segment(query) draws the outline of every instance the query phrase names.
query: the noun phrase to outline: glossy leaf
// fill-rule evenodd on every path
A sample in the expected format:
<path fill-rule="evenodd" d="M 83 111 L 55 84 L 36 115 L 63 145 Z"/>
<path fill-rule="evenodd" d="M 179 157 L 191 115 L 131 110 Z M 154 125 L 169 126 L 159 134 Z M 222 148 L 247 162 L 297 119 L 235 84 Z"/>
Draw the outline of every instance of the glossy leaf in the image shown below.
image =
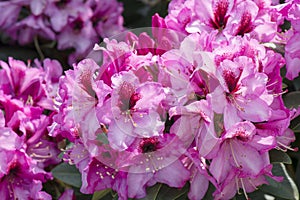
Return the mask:
<path fill-rule="evenodd" d="M 295 183 L 289 175 L 284 164 L 280 163 L 281 164 L 273 164 L 273 170 L 272 168 L 273 175 L 277 176 L 281 176 L 285 178 L 282 182 L 278 182 L 272 179 L 273 178 L 266 177 L 266 178 L 269 183 L 269 185 L 262 185 L 260 189 L 264 192 L 280 198 L 289 199 L 299 200 L 299 193 L 297 187 Z"/>
<path fill-rule="evenodd" d="M 61 164 L 55 167 L 52 171 L 53 176 L 58 179 L 67 184 L 76 187 L 81 187 L 81 175 L 77 168 L 73 165 L 70 165 L 66 163 L 61 163 Z"/>
<path fill-rule="evenodd" d="M 292 160 L 291 159 L 288 155 L 288 154 L 282 151 L 278 150 L 274 150 L 276 149 L 269 151 L 270 158 L 270 162 L 273 163 L 279 163 L 292 164 Z"/>
<path fill-rule="evenodd" d="M 291 129 L 295 132 L 299 133 L 300 131 L 300 116 L 297 117 L 291 121 L 290 126 Z"/>
<path fill-rule="evenodd" d="M 147 196 L 138 200 L 163 200 L 167 199 L 170 200 L 174 200 L 187 199 L 187 194 L 189 190 L 189 184 L 187 184 L 182 188 L 172 188 L 166 185 L 162 184 L 157 184 L 147 189 Z"/>
<path fill-rule="evenodd" d="M 286 107 L 291 108 L 298 108 L 300 105 L 300 91 L 293 91 L 295 92 L 291 92 L 283 96 L 284 104 L 285 102 Z"/>
<path fill-rule="evenodd" d="M 98 191 L 93 194 L 92 200 L 100 200 L 101 199 L 109 193 L 111 192 L 111 189 L 106 189 L 104 190 Z"/>

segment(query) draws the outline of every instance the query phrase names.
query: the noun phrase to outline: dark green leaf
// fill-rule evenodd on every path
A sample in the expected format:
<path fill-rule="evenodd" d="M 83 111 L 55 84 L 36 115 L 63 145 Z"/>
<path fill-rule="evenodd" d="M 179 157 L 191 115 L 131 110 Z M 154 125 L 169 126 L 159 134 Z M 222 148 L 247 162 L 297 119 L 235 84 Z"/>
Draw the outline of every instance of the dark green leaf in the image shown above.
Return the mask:
<path fill-rule="evenodd" d="M 160 190 L 157 196 L 157 200 L 165 200 L 167 199 L 172 200 L 176 200 L 180 198 L 187 199 L 187 194 L 189 190 L 189 184 L 187 184 L 182 188 L 172 188 L 166 185 L 163 185 Z"/>
<path fill-rule="evenodd" d="M 173 200 L 179 200 L 188 199 L 187 196 L 187 194 L 189 190 L 189 184 L 187 184 L 182 188 L 172 188 L 166 185 L 162 184 L 157 184 L 147 189 L 147 196 L 138 200 L 166 200 L 164 199 Z"/>
<path fill-rule="evenodd" d="M 299 193 L 296 185 L 292 179 L 289 175 L 284 164 L 280 163 L 281 164 L 273 164 L 273 170 L 272 168 L 273 175 L 277 176 L 281 176 L 285 178 L 282 182 L 278 182 L 272 179 L 273 178 L 266 177 L 266 178 L 269 183 L 269 185 L 262 185 L 260 189 L 264 192 L 277 197 L 287 199 L 295 200 L 299 200 Z"/>
<path fill-rule="evenodd" d="M 256 190 L 256 191 L 247 194 L 249 199 L 258 200 L 267 200 L 274 199 L 276 198 L 270 195 L 267 195 L 260 190 Z M 242 192 L 241 194 L 237 194 L 235 197 L 235 200 L 246 200 L 245 196 Z M 268 196 L 272 198 L 267 198 Z"/>
<path fill-rule="evenodd" d="M 8 45 L 4 45 L 0 43 L 0 59 L 5 61 L 9 58 L 7 57 L 12 57 L 15 59 L 19 59 L 25 61 L 26 63 L 28 59 L 32 60 L 36 58 L 38 58 L 38 54 L 36 53 L 34 48 L 32 48 Z"/>
<path fill-rule="evenodd" d="M 70 165 L 66 163 L 61 163 L 61 164 L 57 166 L 51 171 L 54 177 L 64 182 L 65 183 L 75 187 L 81 187 L 81 175 L 77 168 L 74 165 Z"/>
<path fill-rule="evenodd" d="M 282 151 L 273 149 L 269 152 L 270 160 L 271 163 L 279 163 L 292 164 L 292 160 L 291 159 L 288 155 L 288 154 Z"/>
<path fill-rule="evenodd" d="M 295 90 L 300 90 L 300 76 L 297 77 L 292 81 L 295 88 Z"/>
<path fill-rule="evenodd" d="M 264 43 L 264 45 L 265 47 L 273 49 L 274 51 L 280 53 L 280 54 L 284 54 L 285 50 L 284 45 L 276 43 L 269 42 L 271 43 Z"/>
<path fill-rule="evenodd" d="M 109 144 L 108 138 L 106 134 L 104 133 L 99 134 L 97 136 L 97 141 L 98 139 L 101 143 L 105 144 Z"/>
<path fill-rule="evenodd" d="M 111 192 L 111 189 L 106 189 L 104 190 L 98 191 L 93 194 L 92 200 L 100 200 L 101 199 L 109 193 Z"/>
<path fill-rule="evenodd" d="M 215 193 L 215 188 L 213 184 L 209 183 L 209 186 L 207 191 L 203 199 L 208 200 L 214 200 L 213 195 L 214 191 Z"/>
<path fill-rule="evenodd" d="M 157 196 L 162 186 L 162 184 L 158 184 L 154 185 L 154 186 L 147 189 L 147 196 L 139 200 L 153 200 L 157 199 Z"/>
<path fill-rule="evenodd" d="M 297 117 L 291 121 L 290 126 L 291 129 L 295 132 L 300 132 L 300 116 Z"/>
<path fill-rule="evenodd" d="M 298 108 L 300 104 L 300 91 L 293 91 L 295 92 L 291 92 L 284 95 L 283 98 L 284 102 L 286 107 L 291 108 Z"/>

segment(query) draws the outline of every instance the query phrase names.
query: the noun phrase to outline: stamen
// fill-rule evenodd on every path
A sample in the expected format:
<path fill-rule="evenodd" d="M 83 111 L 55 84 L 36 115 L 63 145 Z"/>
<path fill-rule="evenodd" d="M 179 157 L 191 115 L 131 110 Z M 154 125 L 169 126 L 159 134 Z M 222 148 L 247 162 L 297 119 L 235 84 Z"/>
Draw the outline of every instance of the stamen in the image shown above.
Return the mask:
<path fill-rule="evenodd" d="M 277 144 L 278 144 L 283 147 L 287 149 L 288 150 L 295 151 L 299 150 L 298 149 L 297 147 L 293 149 L 293 148 L 286 145 L 278 141 L 277 140 Z M 280 148 L 279 145 L 278 148 Z M 284 151 L 285 153 L 286 151 L 287 150 Z M 281 147 L 281 149 L 282 149 L 282 148 Z"/>
<path fill-rule="evenodd" d="M 237 103 L 236 99 L 234 98 L 232 94 L 229 94 L 228 97 L 235 107 L 240 111 L 245 112 L 245 109 Z"/>
<path fill-rule="evenodd" d="M 240 180 L 244 194 L 246 199 L 249 200 L 249 198 L 246 191 L 242 178 L 240 178 Z"/>
<path fill-rule="evenodd" d="M 129 113 L 126 114 L 128 118 L 129 118 L 131 122 L 134 127 L 137 127 L 137 125 L 134 121 L 130 113 L 130 110 Z"/>
<path fill-rule="evenodd" d="M 241 165 L 239 165 L 234 153 L 233 148 L 231 142 L 229 142 L 232 155 L 235 163 L 238 168 L 241 168 Z"/>
<path fill-rule="evenodd" d="M 33 157 L 45 159 L 51 158 L 52 156 L 52 154 L 50 153 L 47 155 L 40 155 L 33 153 L 31 153 L 30 156 Z"/>
<path fill-rule="evenodd" d="M 254 190 L 258 190 L 258 189 L 249 177 L 248 179 L 249 183 L 256 189 Z"/>
<path fill-rule="evenodd" d="M 239 195 L 241 194 L 239 188 L 239 182 L 237 177 L 235 177 L 236 187 L 237 191 Z"/>
<path fill-rule="evenodd" d="M 287 88 L 286 90 L 282 91 L 283 92 L 273 94 L 274 97 L 277 97 L 282 95 L 288 92 Z"/>
<path fill-rule="evenodd" d="M 272 83 L 266 85 L 267 88 L 272 86 L 278 83 L 278 80 L 277 80 Z"/>

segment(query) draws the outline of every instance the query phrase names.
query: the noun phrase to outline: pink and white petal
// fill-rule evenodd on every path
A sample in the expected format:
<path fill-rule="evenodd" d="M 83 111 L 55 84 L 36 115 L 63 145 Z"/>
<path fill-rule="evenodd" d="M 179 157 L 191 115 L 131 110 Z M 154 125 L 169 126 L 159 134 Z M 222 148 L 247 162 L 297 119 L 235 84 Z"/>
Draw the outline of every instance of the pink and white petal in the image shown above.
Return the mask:
<path fill-rule="evenodd" d="M 204 195 L 205 195 L 209 185 L 209 182 L 207 178 L 203 175 L 198 172 L 192 177 L 192 179 L 190 181 L 190 190 L 188 194 L 189 199 L 194 200 L 199 200 L 203 199 Z"/>
<path fill-rule="evenodd" d="M 171 187 L 175 187 L 180 188 L 184 186 L 186 182 L 190 177 L 190 173 L 183 165 L 179 160 L 176 160 L 176 161 L 166 167 L 163 168 L 156 173 L 155 173 L 154 177 L 157 182 L 164 183 L 170 186 Z"/>

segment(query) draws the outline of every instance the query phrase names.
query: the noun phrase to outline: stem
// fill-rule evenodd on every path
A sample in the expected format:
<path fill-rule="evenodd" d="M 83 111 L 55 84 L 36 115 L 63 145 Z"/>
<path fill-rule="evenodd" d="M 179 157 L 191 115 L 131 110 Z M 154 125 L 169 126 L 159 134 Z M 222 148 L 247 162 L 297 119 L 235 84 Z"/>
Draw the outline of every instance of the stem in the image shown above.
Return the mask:
<path fill-rule="evenodd" d="M 41 60 L 44 60 L 44 55 L 41 49 L 38 41 L 38 37 L 36 35 L 34 38 L 34 45 Z"/>

